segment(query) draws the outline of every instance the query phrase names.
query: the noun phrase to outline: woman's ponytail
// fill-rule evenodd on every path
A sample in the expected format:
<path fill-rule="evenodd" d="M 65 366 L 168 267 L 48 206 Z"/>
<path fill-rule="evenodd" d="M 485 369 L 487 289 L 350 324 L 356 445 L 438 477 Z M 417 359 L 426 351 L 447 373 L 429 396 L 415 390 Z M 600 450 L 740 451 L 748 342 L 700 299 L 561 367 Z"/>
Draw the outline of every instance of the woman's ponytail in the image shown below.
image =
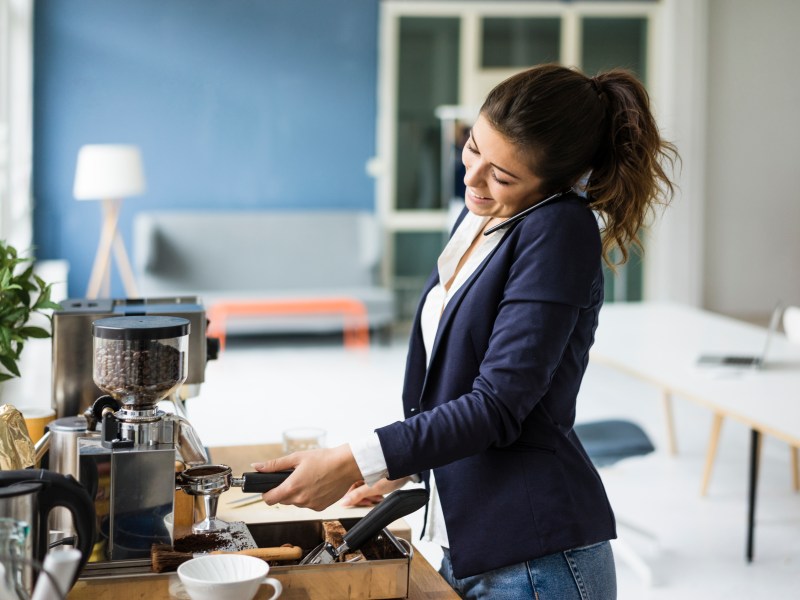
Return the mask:
<path fill-rule="evenodd" d="M 590 199 L 590 206 L 601 214 L 604 222 L 603 253 L 607 263 L 612 264 L 610 254 L 614 247 L 619 247 L 622 255 L 620 265 L 628 259 L 628 247 L 631 243 L 641 249 L 641 241 L 638 234 L 655 205 L 668 203 L 674 192 L 674 186 L 665 170 L 666 162 L 672 167 L 678 158 L 676 147 L 662 138 L 650 108 L 649 97 L 644 87 L 630 72 L 622 70 L 610 70 L 590 79 L 592 86 L 606 106 L 606 125 L 594 160 L 586 191 Z"/>

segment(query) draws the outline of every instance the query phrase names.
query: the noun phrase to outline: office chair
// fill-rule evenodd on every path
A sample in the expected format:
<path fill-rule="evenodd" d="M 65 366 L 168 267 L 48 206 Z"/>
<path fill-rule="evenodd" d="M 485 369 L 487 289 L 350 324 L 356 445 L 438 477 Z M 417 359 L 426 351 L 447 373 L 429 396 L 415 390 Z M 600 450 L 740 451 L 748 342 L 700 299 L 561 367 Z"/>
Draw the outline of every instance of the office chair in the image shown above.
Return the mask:
<path fill-rule="evenodd" d="M 598 420 L 574 425 L 574 431 L 596 468 L 600 469 L 608 467 L 628 458 L 650 454 L 656 449 L 650 439 L 641 427 L 629 420 Z M 612 541 L 614 552 L 623 561 L 649 586 L 653 585 L 654 577 L 652 569 L 627 541 L 624 535 L 619 532 L 619 528 L 624 527 L 654 542 L 656 538 L 652 533 L 626 522 L 617 516 L 618 538 Z"/>
<path fill-rule="evenodd" d="M 724 416 L 716 412 L 713 417 L 712 426 L 702 479 L 700 492 L 701 496 L 706 496 L 709 485 Z M 782 322 L 784 333 L 789 341 L 796 344 L 800 344 L 800 307 L 790 306 L 783 309 Z M 790 446 L 792 484 L 795 492 L 800 491 L 800 449 L 794 446 Z M 757 451 L 760 455 L 760 446 Z"/>

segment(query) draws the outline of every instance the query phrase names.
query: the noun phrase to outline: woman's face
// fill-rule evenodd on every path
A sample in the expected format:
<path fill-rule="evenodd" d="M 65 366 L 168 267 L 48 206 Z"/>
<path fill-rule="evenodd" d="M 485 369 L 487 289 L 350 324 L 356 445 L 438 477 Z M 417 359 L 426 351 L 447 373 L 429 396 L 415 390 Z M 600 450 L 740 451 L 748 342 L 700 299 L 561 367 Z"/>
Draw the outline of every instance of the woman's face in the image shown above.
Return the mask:
<path fill-rule="evenodd" d="M 466 187 L 465 199 L 468 209 L 476 215 L 503 218 L 508 218 L 537 203 L 543 196 L 538 190 L 541 180 L 533 174 L 525 162 L 521 152 L 509 141 L 494 129 L 481 114 L 473 127 L 470 136 L 462 151 L 462 161 L 466 168 L 464 180 Z"/>

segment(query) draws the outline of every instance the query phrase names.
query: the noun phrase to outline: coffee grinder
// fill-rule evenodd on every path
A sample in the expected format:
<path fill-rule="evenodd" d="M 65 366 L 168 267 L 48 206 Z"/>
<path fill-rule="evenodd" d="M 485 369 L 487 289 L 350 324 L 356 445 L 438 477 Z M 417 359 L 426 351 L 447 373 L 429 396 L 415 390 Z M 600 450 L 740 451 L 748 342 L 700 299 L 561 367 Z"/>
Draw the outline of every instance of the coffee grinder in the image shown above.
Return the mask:
<path fill-rule="evenodd" d="M 79 440 L 80 479 L 94 497 L 101 544 L 95 547 L 94 561 L 148 558 L 152 543 L 170 543 L 170 535 L 164 519 L 173 509 L 176 451 L 186 465 L 207 463 L 205 451 L 187 420 L 181 416 L 164 412 L 157 407 L 158 402 L 173 393 L 187 379 L 187 352 L 190 322 L 185 318 L 166 316 L 125 316 L 99 319 L 92 323 L 93 347 L 93 380 L 106 395 L 98 398 L 87 413 L 89 431 L 100 430 Z"/>

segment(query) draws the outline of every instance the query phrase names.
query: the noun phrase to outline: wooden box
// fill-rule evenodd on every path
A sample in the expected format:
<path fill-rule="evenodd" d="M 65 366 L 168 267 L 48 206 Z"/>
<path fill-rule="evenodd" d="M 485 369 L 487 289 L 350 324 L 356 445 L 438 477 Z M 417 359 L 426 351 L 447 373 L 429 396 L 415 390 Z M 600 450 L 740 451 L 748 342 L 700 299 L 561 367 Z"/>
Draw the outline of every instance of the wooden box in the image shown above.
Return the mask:
<path fill-rule="evenodd" d="M 362 549 L 367 559 L 351 563 L 338 563 L 323 565 L 278 564 L 270 569 L 270 575 L 278 579 L 284 587 L 283 598 L 330 598 L 360 600 L 399 598 L 408 598 L 409 588 L 410 562 L 413 554 L 411 544 L 394 536 L 387 528 Z M 258 547 L 269 547 L 289 543 L 303 547 L 304 556 L 318 546 L 323 538 L 322 521 L 295 522 L 248 524 Z M 349 530 L 359 519 L 341 519 L 342 524 Z"/>

